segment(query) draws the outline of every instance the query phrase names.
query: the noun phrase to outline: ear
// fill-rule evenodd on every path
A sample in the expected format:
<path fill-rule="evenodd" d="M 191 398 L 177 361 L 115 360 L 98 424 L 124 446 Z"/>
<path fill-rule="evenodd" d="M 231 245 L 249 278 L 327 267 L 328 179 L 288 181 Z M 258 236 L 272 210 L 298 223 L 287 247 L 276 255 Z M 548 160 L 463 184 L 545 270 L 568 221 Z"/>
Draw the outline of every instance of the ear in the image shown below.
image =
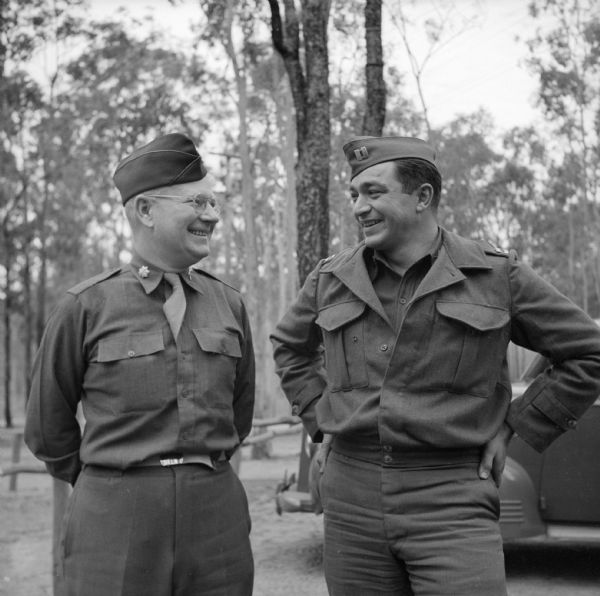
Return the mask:
<path fill-rule="evenodd" d="M 152 201 L 142 196 L 137 196 L 130 200 L 134 201 L 134 211 L 136 219 L 143 225 L 147 227 L 154 227 L 153 215 L 152 210 Z"/>
<path fill-rule="evenodd" d="M 425 210 L 430 209 L 433 199 L 434 193 L 432 185 L 428 183 L 424 183 L 416 190 L 417 200 L 416 209 L 418 213 L 424 212 Z"/>

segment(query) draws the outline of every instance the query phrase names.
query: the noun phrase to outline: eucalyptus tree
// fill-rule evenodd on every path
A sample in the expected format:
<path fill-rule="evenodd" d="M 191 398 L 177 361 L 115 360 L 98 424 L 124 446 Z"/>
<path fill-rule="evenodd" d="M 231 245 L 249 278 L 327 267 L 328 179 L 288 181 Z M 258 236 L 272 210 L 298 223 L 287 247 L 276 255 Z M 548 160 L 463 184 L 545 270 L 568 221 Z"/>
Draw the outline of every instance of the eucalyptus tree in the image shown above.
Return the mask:
<path fill-rule="evenodd" d="M 537 0 L 530 3 L 530 13 L 535 22 L 543 20 L 544 24 L 529 41 L 530 57 L 529 64 L 539 81 L 538 100 L 553 132 L 550 144 L 553 162 L 551 170 L 554 178 L 548 186 L 553 188 L 553 198 L 560 201 L 562 215 L 567 224 L 566 247 L 568 261 L 565 273 L 569 276 L 571 288 L 582 307 L 596 316 L 600 315 L 600 248 L 597 240 L 600 235 L 600 137 L 598 125 L 600 118 L 600 19 L 597 0 Z"/>
<path fill-rule="evenodd" d="M 371 136 L 382 136 L 384 127 L 386 114 L 386 89 L 384 77 L 384 65 L 382 39 L 382 0 L 365 0 L 364 12 L 365 22 L 364 26 L 365 32 L 366 57 L 365 72 L 365 89 L 366 101 L 361 134 Z"/>
<path fill-rule="evenodd" d="M 302 284 L 319 259 L 326 257 L 329 251 L 329 182 L 330 142 L 330 105 L 328 27 L 330 0 L 300 0 L 299 8 L 294 0 L 283 0 L 284 14 L 282 18 L 280 2 L 276 0 L 268 0 L 271 11 L 271 33 L 274 48 L 282 58 L 288 75 L 295 108 L 297 157 L 295 177 L 297 209 L 297 254 L 299 279 Z"/>
<path fill-rule="evenodd" d="M 25 4 L 16 0 L 1 0 L 0 5 L 0 144 L 3 154 L 0 163 L 0 232 L 3 248 L 3 259 L 0 270 L 3 275 L 4 305 L 4 365 L 5 421 L 8 427 L 12 424 L 11 399 L 12 366 L 21 366 L 24 380 L 23 393 L 27 393 L 33 339 L 32 292 L 32 262 L 34 258 L 37 227 L 36 210 L 42 195 L 43 180 L 32 157 L 38 143 L 32 130 L 40 122 L 40 116 L 47 107 L 47 99 L 41 87 L 26 71 L 27 64 L 51 38 L 55 43 L 72 36 L 78 27 L 78 20 L 68 12 L 80 4 L 79 0 L 32 0 Z M 13 346 L 12 330 L 17 313 L 23 323 L 22 358 L 12 359 Z"/>

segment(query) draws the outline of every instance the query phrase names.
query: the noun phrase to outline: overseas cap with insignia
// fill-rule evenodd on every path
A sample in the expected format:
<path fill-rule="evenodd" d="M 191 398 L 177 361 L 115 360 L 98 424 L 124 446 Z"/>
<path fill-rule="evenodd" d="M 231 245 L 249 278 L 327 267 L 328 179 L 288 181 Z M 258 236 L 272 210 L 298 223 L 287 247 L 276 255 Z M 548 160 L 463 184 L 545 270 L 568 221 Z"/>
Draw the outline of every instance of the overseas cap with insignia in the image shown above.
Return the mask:
<path fill-rule="evenodd" d="M 369 167 L 380 163 L 399 159 L 416 158 L 427 161 L 437 168 L 435 150 L 422 139 L 411 137 L 377 137 L 363 136 L 352 139 L 343 146 L 343 150 L 351 168 L 351 179 Z"/>
<path fill-rule="evenodd" d="M 192 140 L 184 134 L 178 133 L 171 133 L 157 138 L 136 150 L 130 155 L 122 160 L 117 167 L 113 176 L 114 182 L 121 194 L 123 204 L 136 195 L 150 189 L 201 180 L 207 173 L 202 160 Z"/>

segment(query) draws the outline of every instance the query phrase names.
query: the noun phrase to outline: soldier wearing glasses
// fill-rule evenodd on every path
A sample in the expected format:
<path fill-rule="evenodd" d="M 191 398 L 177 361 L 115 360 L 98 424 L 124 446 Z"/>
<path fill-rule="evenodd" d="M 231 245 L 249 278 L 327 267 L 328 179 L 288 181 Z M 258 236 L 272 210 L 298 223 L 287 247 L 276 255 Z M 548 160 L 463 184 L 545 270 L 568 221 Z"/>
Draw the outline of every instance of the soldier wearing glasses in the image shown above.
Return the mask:
<path fill-rule="evenodd" d="M 132 231 L 134 252 L 131 264 L 96 276 L 70 289 L 50 317 L 34 366 L 25 431 L 26 441 L 35 455 L 45 462 L 50 474 L 74 485 L 63 526 L 61 539 L 60 594 L 96 596 L 123 594 L 234 596 L 252 594 L 253 562 L 249 539 L 250 524 L 246 494 L 228 460 L 251 429 L 254 398 L 254 356 L 247 314 L 239 292 L 193 265 L 209 254 L 211 236 L 218 221 L 218 211 L 201 157 L 189 137 L 178 133 L 162 136 L 132 153 L 119 164 L 114 175 Z M 80 401 L 85 423 L 82 433 L 76 415 Z"/>

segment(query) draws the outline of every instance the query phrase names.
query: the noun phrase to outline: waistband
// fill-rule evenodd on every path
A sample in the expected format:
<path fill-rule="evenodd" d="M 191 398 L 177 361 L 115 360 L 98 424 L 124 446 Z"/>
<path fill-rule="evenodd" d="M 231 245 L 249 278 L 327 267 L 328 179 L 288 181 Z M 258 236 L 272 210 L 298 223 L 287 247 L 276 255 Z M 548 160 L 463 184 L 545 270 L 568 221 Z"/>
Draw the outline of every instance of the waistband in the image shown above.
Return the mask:
<path fill-rule="evenodd" d="M 168 467 L 176 465 L 195 464 L 202 464 L 210 467 L 214 467 L 214 462 L 219 461 L 222 456 L 225 460 L 226 459 L 223 452 L 214 455 L 200 454 L 195 455 L 174 453 L 155 456 L 136 464 L 135 467 L 144 467 L 155 466 Z"/>
<path fill-rule="evenodd" d="M 480 449 L 476 448 L 462 449 L 405 450 L 377 442 L 366 441 L 353 437 L 336 436 L 332 442 L 332 451 L 348 457 L 392 467 L 405 468 L 413 468 L 447 466 L 469 463 L 478 463 L 480 459 Z"/>
<path fill-rule="evenodd" d="M 130 473 L 169 474 L 171 468 L 183 465 L 200 465 L 206 468 L 215 469 L 219 464 L 226 463 L 228 459 L 223 451 L 210 454 L 183 454 L 173 453 L 154 456 L 142 461 L 123 468 L 119 468 L 94 464 L 86 464 L 83 469 L 95 475 L 100 475 L 104 476 L 130 474 Z"/>

